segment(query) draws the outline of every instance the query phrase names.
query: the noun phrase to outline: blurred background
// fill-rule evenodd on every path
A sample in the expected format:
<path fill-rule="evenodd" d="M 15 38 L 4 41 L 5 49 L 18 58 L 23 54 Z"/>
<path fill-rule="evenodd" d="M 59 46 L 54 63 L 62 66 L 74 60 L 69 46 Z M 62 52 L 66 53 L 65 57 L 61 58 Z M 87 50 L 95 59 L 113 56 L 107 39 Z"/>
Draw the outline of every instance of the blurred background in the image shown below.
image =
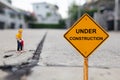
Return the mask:
<path fill-rule="evenodd" d="M 119 77 L 120 71 L 120 45 L 118 45 L 120 42 L 120 37 L 119 39 L 120 33 L 119 34 L 120 28 L 120 0 L 0 0 L 0 75 L 0 80 L 56 80 L 82 80 L 83 70 L 83 59 L 73 47 L 69 45 L 67 41 L 65 40 L 63 36 L 66 31 L 66 29 L 70 28 L 73 24 L 75 22 L 85 13 L 87 13 L 108 32 L 110 36 L 100 48 L 91 56 L 89 60 L 90 62 L 89 66 L 90 70 L 90 74 L 89 79 L 92 80 L 120 80 L 120 75 Z M 23 36 L 23 38 L 25 42 L 25 46 L 24 47 L 25 51 L 22 55 L 21 53 L 16 54 L 16 40 L 15 35 L 20 27 L 24 29 Z M 38 52 L 35 51 L 38 50 Z"/>
<path fill-rule="evenodd" d="M 120 5 L 120 0 L 63 0 L 65 1 L 57 0 L 36 0 L 0 0 L 0 29 L 17 29 L 21 27 L 24 28 L 56 28 L 63 29 L 68 28 L 78 19 L 85 13 L 87 13 L 92 17 L 105 29 L 109 31 L 116 31 L 120 30 L 120 9 L 119 11 Z"/>

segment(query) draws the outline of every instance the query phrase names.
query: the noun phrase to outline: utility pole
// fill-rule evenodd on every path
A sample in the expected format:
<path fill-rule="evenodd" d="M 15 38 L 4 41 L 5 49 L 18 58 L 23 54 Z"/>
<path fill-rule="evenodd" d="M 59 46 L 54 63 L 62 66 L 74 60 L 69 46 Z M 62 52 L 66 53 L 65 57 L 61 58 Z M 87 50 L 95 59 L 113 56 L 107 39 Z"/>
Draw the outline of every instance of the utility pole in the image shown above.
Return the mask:
<path fill-rule="evenodd" d="M 119 15 L 118 17 L 119 9 L 119 0 L 115 0 L 115 4 L 114 17 L 114 30 L 117 31 L 118 31 L 118 25 Z"/>

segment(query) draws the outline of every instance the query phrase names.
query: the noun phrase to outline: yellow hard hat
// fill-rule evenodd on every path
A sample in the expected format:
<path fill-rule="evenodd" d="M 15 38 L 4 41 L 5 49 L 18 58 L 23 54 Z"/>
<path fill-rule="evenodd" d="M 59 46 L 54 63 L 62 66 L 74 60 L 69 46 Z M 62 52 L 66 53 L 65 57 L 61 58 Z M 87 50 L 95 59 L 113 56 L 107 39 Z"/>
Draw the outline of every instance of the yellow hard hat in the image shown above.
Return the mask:
<path fill-rule="evenodd" d="M 23 32 L 23 29 L 19 29 L 18 32 Z"/>

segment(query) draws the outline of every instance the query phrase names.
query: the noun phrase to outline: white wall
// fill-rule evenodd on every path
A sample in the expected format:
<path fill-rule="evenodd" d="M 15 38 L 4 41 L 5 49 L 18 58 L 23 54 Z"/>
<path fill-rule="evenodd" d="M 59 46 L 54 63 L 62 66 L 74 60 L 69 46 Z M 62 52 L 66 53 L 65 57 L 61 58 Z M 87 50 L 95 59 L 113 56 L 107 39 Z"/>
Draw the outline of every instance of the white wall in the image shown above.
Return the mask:
<path fill-rule="evenodd" d="M 16 12 L 10 9 L 6 8 L 4 8 L 4 12 L 6 12 L 4 14 L 0 14 L 0 21 L 5 23 L 4 29 L 5 28 L 10 28 L 12 22 L 13 23 L 16 25 L 12 27 L 17 28 L 19 28 L 21 23 L 22 26 L 23 24 L 23 28 L 27 27 L 25 26 L 25 22 L 23 17 L 23 15 L 21 19 L 19 19 L 18 14 L 20 12 Z M 12 18 L 10 15 L 11 12 L 14 13 L 15 17 Z"/>
<path fill-rule="evenodd" d="M 33 5 L 33 9 L 37 18 L 38 22 L 41 23 L 45 23 L 54 24 L 58 24 L 60 19 L 61 19 L 61 17 L 59 13 L 58 15 L 56 8 L 55 10 L 55 6 L 47 3 L 34 3 Z M 47 16 L 48 13 L 52 14 L 49 16 Z"/>

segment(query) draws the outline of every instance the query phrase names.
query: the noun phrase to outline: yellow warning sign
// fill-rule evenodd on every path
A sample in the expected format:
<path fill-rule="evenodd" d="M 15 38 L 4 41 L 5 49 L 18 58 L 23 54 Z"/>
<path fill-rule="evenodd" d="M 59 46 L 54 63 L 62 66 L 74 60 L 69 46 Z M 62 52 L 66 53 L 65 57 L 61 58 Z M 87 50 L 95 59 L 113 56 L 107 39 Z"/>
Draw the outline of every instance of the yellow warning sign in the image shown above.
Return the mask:
<path fill-rule="evenodd" d="M 84 14 L 78 21 L 77 20 L 75 24 L 73 24 L 73 25 L 64 35 L 64 36 L 73 46 L 75 48 L 79 51 L 79 53 L 83 55 L 83 57 L 87 58 L 90 54 L 93 54 L 91 53 L 106 40 L 109 36 L 106 31 L 91 18 L 88 14 Z"/>

